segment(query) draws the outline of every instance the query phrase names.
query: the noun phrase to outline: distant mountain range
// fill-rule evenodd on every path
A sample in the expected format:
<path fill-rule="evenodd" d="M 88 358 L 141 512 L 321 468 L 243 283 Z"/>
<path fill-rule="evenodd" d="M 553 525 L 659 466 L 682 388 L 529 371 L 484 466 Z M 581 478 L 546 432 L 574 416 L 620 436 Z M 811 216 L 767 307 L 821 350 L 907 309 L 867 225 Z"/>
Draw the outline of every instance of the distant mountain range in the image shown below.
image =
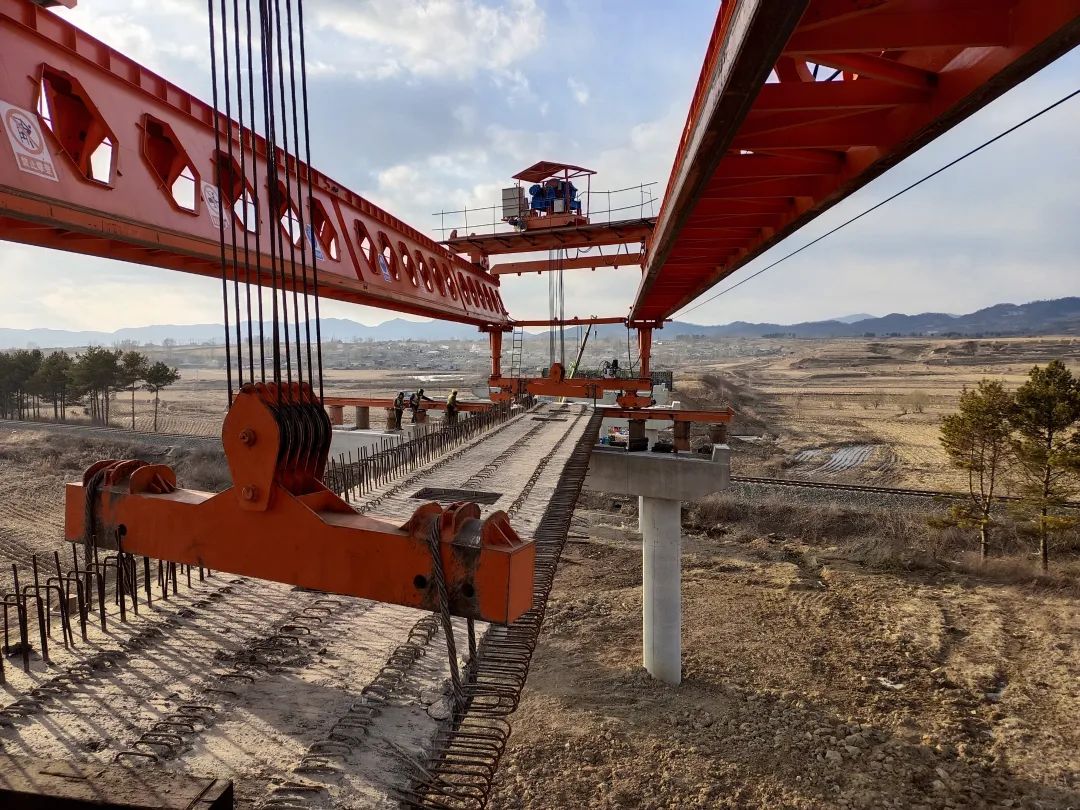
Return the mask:
<path fill-rule="evenodd" d="M 903 336 L 1080 334 L 1080 296 L 1017 305 L 1000 304 L 963 315 L 927 312 L 916 315 L 892 314 L 876 317 L 859 314 L 831 320 L 788 324 L 735 322 L 722 325 L 700 325 L 677 321 L 665 325 L 661 334 L 665 340 L 687 335 L 714 337 L 749 337 L 790 336 L 803 338 L 857 337 L 867 335 L 882 337 L 898 335 Z M 180 344 L 223 342 L 222 324 L 197 324 L 193 325 L 157 325 L 124 328 L 111 332 L 0 328 L 0 348 L 74 348 L 92 345 L 112 346 L 127 341 L 143 344 L 159 344 L 168 339 Z M 326 318 L 320 323 L 323 340 L 427 341 L 448 340 L 477 340 L 476 327 L 441 321 L 417 322 L 397 318 L 372 326 L 346 319 Z M 619 337 L 625 334 L 624 327 L 607 325 L 598 328 L 598 337 Z M 546 338 L 547 332 L 529 334 L 530 339 Z M 244 323 L 240 330 L 246 335 L 247 327 Z"/>

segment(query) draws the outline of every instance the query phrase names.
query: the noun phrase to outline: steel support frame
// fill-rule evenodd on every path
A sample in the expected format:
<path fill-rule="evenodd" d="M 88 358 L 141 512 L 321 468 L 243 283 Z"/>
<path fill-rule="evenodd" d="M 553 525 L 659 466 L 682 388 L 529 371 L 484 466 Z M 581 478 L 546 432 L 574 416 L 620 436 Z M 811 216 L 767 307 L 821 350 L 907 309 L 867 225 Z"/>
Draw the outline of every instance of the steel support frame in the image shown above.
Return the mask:
<path fill-rule="evenodd" d="M 325 175 L 289 159 L 277 148 L 270 155 L 261 136 L 219 119 L 223 153 L 231 141 L 237 162 L 242 142 L 246 153 L 245 183 L 258 202 L 257 220 L 263 253 L 254 254 L 255 233 L 248 232 L 251 263 L 244 262 L 244 226 L 227 205 L 220 209 L 207 201 L 220 183 L 213 108 L 29 0 L 0 0 L 0 99 L 38 119 L 56 180 L 20 170 L 7 143 L 0 143 L 0 239 L 216 277 L 221 275 L 218 225 L 212 214 L 224 213 L 229 276 L 269 284 L 273 270 L 267 245 L 289 204 L 310 224 L 314 218 L 304 192 L 310 176 L 315 204 L 326 231 L 304 246 L 310 258 L 316 240 L 325 257 L 318 260 L 320 294 L 325 297 L 475 325 L 504 325 L 508 320 L 496 279 Z M 97 120 L 115 138 L 113 167 L 108 182 L 87 179 L 37 115 L 40 81 L 44 70 L 74 81 Z M 195 176 L 194 211 L 178 205 L 147 157 L 148 125 L 167 127 Z M 282 177 L 289 176 L 293 194 L 287 203 L 267 185 L 267 162 L 272 156 Z M 238 257 L 235 268 L 232 261 L 234 234 Z M 282 241 L 289 255 L 290 238 Z M 296 287 L 304 288 L 299 272 Z"/>

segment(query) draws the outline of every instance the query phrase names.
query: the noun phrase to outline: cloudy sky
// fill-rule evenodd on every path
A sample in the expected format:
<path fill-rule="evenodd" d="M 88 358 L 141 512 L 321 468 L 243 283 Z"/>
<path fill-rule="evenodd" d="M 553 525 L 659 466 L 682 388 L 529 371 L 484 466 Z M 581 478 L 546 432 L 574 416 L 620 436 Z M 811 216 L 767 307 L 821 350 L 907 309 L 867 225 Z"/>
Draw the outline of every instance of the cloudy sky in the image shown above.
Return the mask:
<path fill-rule="evenodd" d="M 594 189 L 617 188 L 653 180 L 663 189 L 716 12 L 716 1 L 672 0 L 661 14 L 652 0 L 595 0 L 308 0 L 313 162 L 326 173 L 438 239 L 436 211 L 494 204 L 512 174 L 541 158 L 595 167 Z M 707 324 L 736 320 L 790 322 L 865 312 L 969 311 L 992 304 L 1080 294 L 1080 162 L 1080 97 L 805 253 L 692 313 L 685 319 Z M 155 323 L 206 323 L 220 319 L 220 287 L 212 280 L 0 242 L 1 326 L 110 329 Z M 64 17 L 198 95 L 209 95 L 206 5 L 200 0 L 84 0 Z M 1080 51 L 1073 51 L 845 202 L 731 279 L 736 281 L 1077 87 Z M 623 315 L 637 286 L 634 269 L 567 273 L 567 314 Z M 547 284 L 543 279 L 510 277 L 503 284 L 504 300 L 516 317 L 547 317 Z M 323 314 L 376 323 L 395 314 L 329 302 Z"/>

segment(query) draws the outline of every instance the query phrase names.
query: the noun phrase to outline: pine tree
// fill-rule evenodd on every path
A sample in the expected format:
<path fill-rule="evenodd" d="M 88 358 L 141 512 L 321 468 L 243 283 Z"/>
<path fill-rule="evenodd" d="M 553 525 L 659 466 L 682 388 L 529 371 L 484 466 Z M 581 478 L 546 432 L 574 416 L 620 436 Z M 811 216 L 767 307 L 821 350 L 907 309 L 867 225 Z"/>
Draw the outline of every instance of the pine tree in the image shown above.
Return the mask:
<path fill-rule="evenodd" d="M 140 383 L 144 381 L 149 367 L 149 359 L 144 355 L 135 351 L 125 351 L 121 358 L 119 375 L 121 384 L 129 389 L 131 393 L 131 429 L 135 431 L 135 393 Z"/>
<path fill-rule="evenodd" d="M 973 391 L 965 388 L 961 394 L 958 413 L 948 415 L 942 420 L 940 440 L 951 463 L 968 474 L 969 503 L 964 504 L 953 511 L 953 517 L 961 525 L 978 527 L 982 558 L 988 556 L 990 527 L 994 524 L 991 515 L 1003 471 L 1011 455 L 1011 426 L 1009 420 L 1015 402 L 1000 381 L 983 379 Z"/>
<path fill-rule="evenodd" d="M 148 367 L 144 379 L 144 388 L 154 394 L 154 416 L 153 429 L 156 433 L 158 427 L 159 392 L 177 381 L 181 378 L 178 370 L 169 366 L 163 362 L 159 361 Z"/>
<path fill-rule="evenodd" d="M 1061 514 L 1061 507 L 1077 490 L 1077 475 L 1080 471 L 1080 383 L 1060 360 L 1055 360 L 1044 366 L 1031 368 L 1028 381 L 1017 390 L 1010 420 L 1016 435 L 1013 443 L 1019 477 L 1019 493 L 1023 498 L 1023 512 L 1030 518 L 1038 538 L 1041 567 L 1045 571 L 1048 567 L 1050 541 L 1053 534 L 1076 523 L 1076 518 Z"/>

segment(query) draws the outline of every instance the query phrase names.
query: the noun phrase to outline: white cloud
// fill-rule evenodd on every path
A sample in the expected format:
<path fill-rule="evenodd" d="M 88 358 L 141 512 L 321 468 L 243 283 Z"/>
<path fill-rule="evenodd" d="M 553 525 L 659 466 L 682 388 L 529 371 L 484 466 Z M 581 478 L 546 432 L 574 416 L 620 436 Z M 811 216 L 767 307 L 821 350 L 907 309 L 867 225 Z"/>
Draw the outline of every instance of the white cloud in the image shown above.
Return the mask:
<path fill-rule="evenodd" d="M 334 63 L 363 77 L 388 78 L 402 75 L 427 78 L 452 77 L 458 79 L 468 79 L 483 71 L 513 77 L 512 67 L 539 48 L 544 36 L 544 13 L 534 0 L 515 0 L 502 4 L 490 4 L 474 0 L 374 0 L 358 4 L 351 0 L 336 0 L 317 8 L 313 18 L 317 27 L 340 34 L 355 46 L 334 55 Z M 516 84 L 525 81 L 523 74 L 517 74 Z"/>
<path fill-rule="evenodd" d="M 578 104 L 583 106 L 587 105 L 590 97 L 589 89 L 585 84 L 572 77 L 568 77 L 567 82 L 574 99 Z"/>

